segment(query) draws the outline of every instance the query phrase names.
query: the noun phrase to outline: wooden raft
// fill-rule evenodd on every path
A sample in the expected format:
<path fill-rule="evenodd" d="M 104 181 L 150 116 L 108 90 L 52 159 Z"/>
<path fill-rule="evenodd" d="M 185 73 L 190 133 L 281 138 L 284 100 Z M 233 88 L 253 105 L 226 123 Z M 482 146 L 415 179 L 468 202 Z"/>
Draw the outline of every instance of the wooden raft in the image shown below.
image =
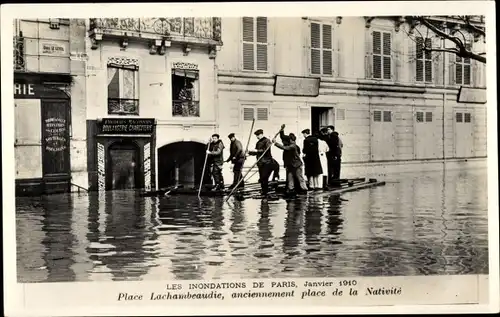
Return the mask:
<path fill-rule="evenodd" d="M 342 179 L 338 180 L 331 186 L 326 189 L 311 190 L 302 195 L 337 195 L 348 192 L 360 190 L 373 187 L 386 185 L 384 181 L 379 181 L 375 179 L 357 178 L 351 179 Z M 173 196 L 177 195 L 192 196 L 198 196 L 198 188 L 187 188 L 180 186 L 175 187 L 171 187 L 153 191 L 142 192 L 140 195 L 144 197 L 165 196 Z M 256 198 L 260 193 L 260 183 L 249 183 L 244 185 L 246 187 L 236 190 L 232 195 L 242 198 Z M 214 191 L 212 185 L 204 185 L 200 193 L 200 196 L 209 197 L 221 197 L 226 196 L 232 191 L 227 189 L 222 191 Z M 285 192 L 286 183 L 285 181 L 269 182 L 270 193 L 279 196 L 283 196 Z"/>

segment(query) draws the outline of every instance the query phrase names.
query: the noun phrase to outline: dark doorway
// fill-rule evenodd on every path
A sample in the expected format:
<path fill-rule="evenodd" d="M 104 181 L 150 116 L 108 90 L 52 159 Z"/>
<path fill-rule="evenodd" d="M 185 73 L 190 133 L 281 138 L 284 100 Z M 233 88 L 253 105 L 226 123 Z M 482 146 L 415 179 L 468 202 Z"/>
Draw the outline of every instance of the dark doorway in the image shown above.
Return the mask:
<path fill-rule="evenodd" d="M 198 142 L 178 142 L 166 145 L 158 149 L 158 173 L 159 188 L 166 188 L 170 186 L 181 185 L 185 187 L 195 187 L 199 186 L 205 158 L 206 150 L 206 145 Z M 203 183 L 206 184 L 211 184 L 211 177 L 207 166 Z"/>
<path fill-rule="evenodd" d="M 318 133 L 321 128 L 330 125 L 334 125 L 335 118 L 334 115 L 334 107 L 311 107 L 311 131 L 313 134 Z"/>
<path fill-rule="evenodd" d="M 124 141 L 119 141 L 112 144 L 108 149 L 108 166 L 106 176 L 107 177 L 106 184 L 107 189 L 115 190 L 134 189 L 143 187 L 141 183 L 142 175 L 140 167 L 141 165 L 139 159 L 139 147 L 132 141 L 126 140 Z"/>

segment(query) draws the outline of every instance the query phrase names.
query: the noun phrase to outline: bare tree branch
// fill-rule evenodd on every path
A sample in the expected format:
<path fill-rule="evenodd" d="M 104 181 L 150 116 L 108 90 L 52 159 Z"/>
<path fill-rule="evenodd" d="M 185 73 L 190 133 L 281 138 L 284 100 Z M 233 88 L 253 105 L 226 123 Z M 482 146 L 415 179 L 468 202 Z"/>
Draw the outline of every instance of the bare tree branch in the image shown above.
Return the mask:
<path fill-rule="evenodd" d="M 469 28 L 480 35 L 485 37 L 486 35 L 485 31 L 482 29 L 472 24 L 471 20 L 470 22 L 470 17 L 466 16 L 463 18 Z"/>
<path fill-rule="evenodd" d="M 446 52 L 451 53 L 458 54 L 458 50 L 453 48 L 425 48 L 422 50 L 432 52 Z"/>

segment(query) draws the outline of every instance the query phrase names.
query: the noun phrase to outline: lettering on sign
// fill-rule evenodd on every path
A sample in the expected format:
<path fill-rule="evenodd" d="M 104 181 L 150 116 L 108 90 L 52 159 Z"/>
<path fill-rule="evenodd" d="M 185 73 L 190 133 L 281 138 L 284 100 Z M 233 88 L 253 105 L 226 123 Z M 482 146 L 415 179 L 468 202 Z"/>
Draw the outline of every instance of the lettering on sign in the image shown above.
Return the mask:
<path fill-rule="evenodd" d="M 275 79 L 274 90 L 274 95 L 293 96 L 308 96 L 315 97 L 319 95 L 320 78 L 295 77 L 287 76 L 283 76 L 277 75 Z"/>
<path fill-rule="evenodd" d="M 462 103 L 478 103 L 483 104 L 487 102 L 486 90 L 477 88 L 461 87 L 459 92 L 458 94 L 458 98 L 457 102 Z"/>
<path fill-rule="evenodd" d="M 70 54 L 70 58 L 71 60 L 82 61 L 87 61 L 89 57 L 86 53 L 80 52 L 71 52 Z"/>
<path fill-rule="evenodd" d="M 43 54 L 54 55 L 64 55 L 66 52 L 66 50 L 64 46 L 60 44 L 56 43 L 42 43 L 42 52 Z"/>
<path fill-rule="evenodd" d="M 104 145 L 100 143 L 97 143 L 97 153 L 98 173 L 98 190 L 100 191 L 104 191 L 105 189 L 105 156 Z"/>
<path fill-rule="evenodd" d="M 144 147 L 144 169 L 145 185 L 145 189 L 150 191 L 151 187 L 151 169 L 150 152 L 151 146 L 150 148 L 150 143 L 147 143 Z"/>
<path fill-rule="evenodd" d="M 152 134 L 154 131 L 155 119 L 103 119 L 99 125 L 99 133 L 106 134 Z"/>
<path fill-rule="evenodd" d="M 25 84 L 15 83 L 14 86 L 14 94 L 15 98 L 19 96 L 26 96 L 24 95 L 31 96 L 35 96 L 35 91 L 34 84 Z"/>
<path fill-rule="evenodd" d="M 65 135 L 66 131 L 66 120 L 62 118 L 47 118 L 45 121 L 45 147 L 47 151 L 54 152 L 59 152 L 64 150 L 67 148 L 66 143 L 67 140 Z"/>
<path fill-rule="evenodd" d="M 183 62 L 173 62 L 172 64 L 172 68 L 177 69 L 198 70 L 198 65 L 193 63 Z"/>

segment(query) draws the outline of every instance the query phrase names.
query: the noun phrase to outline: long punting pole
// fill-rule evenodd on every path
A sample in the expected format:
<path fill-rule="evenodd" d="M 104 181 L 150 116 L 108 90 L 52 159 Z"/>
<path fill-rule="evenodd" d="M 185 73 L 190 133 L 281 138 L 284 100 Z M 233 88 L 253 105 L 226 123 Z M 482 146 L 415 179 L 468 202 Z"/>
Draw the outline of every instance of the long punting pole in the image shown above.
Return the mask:
<path fill-rule="evenodd" d="M 206 153 L 204 164 L 199 187 L 198 192 L 198 198 L 200 198 L 202 185 L 205 174 L 206 166 L 208 157 L 208 153 Z M 210 142 L 208 142 L 207 147 L 207 151 L 209 150 Z"/>
<path fill-rule="evenodd" d="M 257 160 L 250 168 L 245 174 L 239 181 L 229 194 L 225 201 L 226 202 L 227 202 L 239 185 L 246 177 L 250 172 L 258 163 L 261 159 L 267 152 L 271 147 L 272 147 L 273 143 L 271 143 Z M 273 139 L 277 137 L 281 131 L 281 129 L 276 134 Z"/>

